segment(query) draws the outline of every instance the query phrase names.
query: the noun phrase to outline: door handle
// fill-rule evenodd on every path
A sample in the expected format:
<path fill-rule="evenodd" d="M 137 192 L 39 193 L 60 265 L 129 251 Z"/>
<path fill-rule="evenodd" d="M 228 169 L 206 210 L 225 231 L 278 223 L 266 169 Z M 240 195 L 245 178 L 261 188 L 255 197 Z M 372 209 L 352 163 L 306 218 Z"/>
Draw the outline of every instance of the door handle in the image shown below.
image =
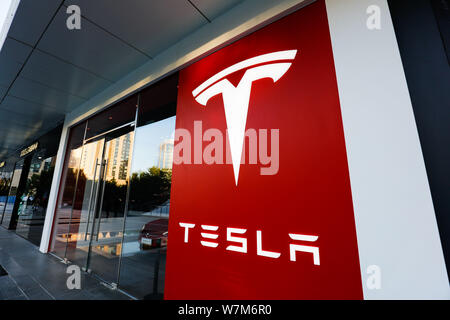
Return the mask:
<path fill-rule="evenodd" d="M 102 190 L 102 194 L 99 209 L 97 215 L 98 213 L 98 219 L 96 235 L 96 241 L 98 241 L 99 235 L 100 227 L 102 216 L 102 210 L 104 195 L 105 188 L 106 184 L 107 166 L 107 159 L 104 159 L 103 163 L 102 164 L 103 168 L 103 172 L 100 173 L 101 177 L 102 176 L 103 183 Z"/>
<path fill-rule="evenodd" d="M 96 159 L 96 163 L 94 171 L 94 175 L 93 177 L 91 190 L 89 198 L 88 210 L 88 214 L 86 227 L 85 234 L 85 241 L 87 241 L 87 236 L 89 228 L 91 214 L 92 208 L 92 200 L 95 186 L 95 182 L 97 170 L 98 166 L 100 165 L 98 159 Z"/>

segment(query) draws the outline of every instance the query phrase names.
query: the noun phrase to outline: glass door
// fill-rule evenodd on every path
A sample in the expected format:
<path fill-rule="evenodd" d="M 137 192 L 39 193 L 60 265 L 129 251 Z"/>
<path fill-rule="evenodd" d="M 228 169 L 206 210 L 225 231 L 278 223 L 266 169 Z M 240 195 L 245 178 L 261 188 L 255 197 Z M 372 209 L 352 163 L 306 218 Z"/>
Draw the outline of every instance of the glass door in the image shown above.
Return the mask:
<path fill-rule="evenodd" d="M 105 135 L 104 140 L 104 149 L 100 172 L 96 189 L 95 200 L 91 200 L 92 208 L 92 215 L 93 219 L 91 223 L 88 265 L 88 270 L 108 282 L 117 285 L 118 277 L 119 265 L 122 249 L 124 221 L 129 179 L 128 179 L 131 163 L 131 154 L 134 136 L 134 126 L 129 126 Z"/>
<path fill-rule="evenodd" d="M 131 161 L 131 152 L 134 136 L 134 125 L 129 125 L 86 141 L 82 149 L 76 191 L 67 240 L 65 259 L 80 266 L 86 271 L 91 272 L 111 284 L 117 284 L 120 256 L 121 257 L 126 199 L 128 190 L 128 178 Z"/>
<path fill-rule="evenodd" d="M 86 143 L 82 146 L 79 171 L 76 186 L 73 208 L 71 214 L 66 247 L 65 252 L 65 258 L 87 270 L 87 265 L 95 213 L 94 211 L 96 206 L 99 191 L 101 172 L 103 167 L 102 163 L 105 138 L 102 137 Z"/>
<path fill-rule="evenodd" d="M 58 197 L 55 219 L 56 223 L 51 242 L 51 252 L 112 284 L 117 283 L 120 258 L 122 250 L 123 234 L 126 198 L 128 190 L 129 172 L 137 111 L 137 94 L 123 100 L 114 106 L 99 113 L 70 129 L 68 144 L 66 152 Z"/>

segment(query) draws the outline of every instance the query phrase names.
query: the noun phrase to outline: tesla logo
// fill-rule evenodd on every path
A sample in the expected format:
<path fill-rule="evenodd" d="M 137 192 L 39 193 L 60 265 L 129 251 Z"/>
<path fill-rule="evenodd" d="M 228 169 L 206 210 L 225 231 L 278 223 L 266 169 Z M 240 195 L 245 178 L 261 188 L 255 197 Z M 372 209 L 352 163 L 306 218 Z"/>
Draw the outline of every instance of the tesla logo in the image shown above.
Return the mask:
<path fill-rule="evenodd" d="M 226 247 L 226 250 L 248 254 L 247 245 L 247 238 L 243 236 L 247 233 L 247 229 L 237 228 L 228 228 L 226 230 L 226 241 L 233 243 Z M 310 253 L 313 257 L 313 265 L 320 265 L 319 247 L 295 243 L 289 243 L 290 261 L 296 262 L 296 253 L 299 252 Z M 201 245 L 206 247 L 215 248 L 219 246 L 218 240 L 219 236 L 217 233 L 219 226 L 205 225 L 201 225 Z M 275 259 L 280 258 L 281 254 L 280 252 L 276 252 L 264 250 L 262 243 L 262 230 L 256 230 L 256 239 L 257 255 Z M 298 234 L 288 233 L 291 240 L 307 242 L 315 242 L 319 236 L 311 235 Z M 189 243 L 189 230 L 195 228 L 195 224 L 180 222 L 179 226 L 184 229 L 184 243 Z"/>
<path fill-rule="evenodd" d="M 291 65 L 291 61 L 295 58 L 298 50 L 287 50 L 270 53 L 258 56 L 242 61 L 227 68 L 216 74 L 197 87 L 192 93 L 196 101 L 200 104 L 206 106 L 209 99 L 219 94 L 222 94 L 225 112 L 231 155 L 236 186 L 238 183 L 238 179 L 241 160 L 250 95 L 253 81 L 265 78 L 271 78 L 275 83 L 287 72 Z M 242 69 L 247 69 L 236 88 L 231 82 L 225 78 L 229 75 Z"/>

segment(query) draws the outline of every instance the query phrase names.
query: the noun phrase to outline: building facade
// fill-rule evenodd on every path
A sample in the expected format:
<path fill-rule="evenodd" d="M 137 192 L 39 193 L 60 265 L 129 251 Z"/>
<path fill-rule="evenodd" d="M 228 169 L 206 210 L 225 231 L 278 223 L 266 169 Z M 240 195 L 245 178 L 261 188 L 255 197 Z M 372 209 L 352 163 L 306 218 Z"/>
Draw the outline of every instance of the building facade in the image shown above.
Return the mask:
<path fill-rule="evenodd" d="M 67 107 L 44 135 L 29 138 L 21 147 L 0 159 L 0 224 L 36 244 L 42 253 L 54 255 L 66 263 L 75 264 L 110 286 L 140 299 L 450 299 L 448 272 L 450 237 L 448 188 L 450 175 L 445 161 L 450 159 L 444 148 L 450 137 L 447 123 L 449 96 L 445 85 L 450 78 L 447 25 L 448 10 L 436 1 L 296 0 L 248 1 L 218 1 L 211 5 L 195 0 L 194 11 L 208 21 L 177 37 L 159 51 L 140 42 L 143 24 L 115 8 L 103 8 L 112 16 L 137 26 L 122 33 L 99 18 L 102 0 L 95 5 L 74 1 L 82 10 L 81 26 L 91 35 L 106 29 L 141 53 L 155 52 L 147 62 L 124 52 L 122 62 L 106 63 L 101 77 L 116 78 L 101 85 L 79 71 L 84 86 L 67 86 L 71 98 L 57 101 Z M 17 78 L 23 82 L 36 75 L 26 66 L 55 69 L 64 61 L 84 66 L 92 77 L 98 71 L 94 57 L 100 54 L 108 62 L 110 52 L 94 52 L 89 63 L 70 56 L 50 35 L 58 21 L 65 23 L 67 4 L 55 5 L 55 13 L 36 44 L 39 52 L 25 60 Z M 19 43 L 21 15 L 32 8 L 32 1 L 21 1 L 7 41 Z M 6 90 L 0 107 L 6 116 L 14 97 L 15 81 Z M 69 31 L 73 41 L 82 44 L 83 29 Z M 187 12 L 185 1 L 174 2 L 174 10 Z M 60 60 L 52 63 L 38 56 L 50 53 Z M 46 95 L 57 96 L 64 89 L 46 89 Z M 148 8 L 133 3 L 133 12 Z M 426 40 L 426 53 L 418 44 Z M 52 80 L 43 76 L 39 80 L 48 84 Z M 410 24 L 420 20 L 420 28 Z M 89 42 L 97 51 L 93 38 Z"/>

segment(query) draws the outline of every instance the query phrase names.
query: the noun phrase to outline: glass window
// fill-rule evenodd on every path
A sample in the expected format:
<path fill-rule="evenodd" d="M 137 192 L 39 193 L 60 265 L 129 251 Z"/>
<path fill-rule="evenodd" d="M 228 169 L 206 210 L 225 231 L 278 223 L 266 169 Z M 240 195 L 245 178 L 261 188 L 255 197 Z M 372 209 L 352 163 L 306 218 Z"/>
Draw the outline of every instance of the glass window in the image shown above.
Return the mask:
<path fill-rule="evenodd" d="M 168 226 L 172 170 L 176 104 L 178 74 L 165 79 L 143 91 L 141 95 L 141 102 L 139 107 L 138 126 L 135 133 L 134 149 L 132 162 L 128 208 L 125 224 L 120 274 L 119 287 L 140 299 L 162 299 L 164 290 L 166 252 L 168 237 Z"/>
<path fill-rule="evenodd" d="M 23 185 L 23 178 L 21 179 L 22 170 L 27 168 L 27 163 L 24 162 L 27 159 L 22 159 L 16 163 L 11 183 L 3 216 L 2 222 L 2 226 L 9 229 L 15 229 L 16 216 L 15 211 L 16 197 L 21 196 Z"/>
<path fill-rule="evenodd" d="M 130 192 L 128 212 L 125 224 L 125 228 L 119 286 L 139 298 L 162 298 L 164 283 L 165 260 L 167 243 L 173 152 L 173 136 L 175 128 L 175 116 L 137 128 L 135 137 L 135 150 L 132 165 L 132 174 L 130 184 Z"/>
<path fill-rule="evenodd" d="M 21 175 L 25 175 L 24 179 L 25 183 L 23 192 L 18 200 L 16 233 L 27 239 L 38 246 L 41 240 L 48 200 L 53 177 L 57 151 L 61 135 L 62 124 L 38 139 L 38 149 L 33 153 L 27 156 L 30 163 L 28 171 L 23 171 Z"/>
<path fill-rule="evenodd" d="M 70 129 L 68 144 L 62 176 L 60 184 L 60 188 L 55 216 L 54 234 L 53 234 L 51 250 L 60 257 L 64 258 L 65 256 L 66 245 L 68 240 L 70 221 L 73 205 L 74 207 L 74 193 L 75 191 L 81 157 L 83 141 L 86 124 L 85 122 Z"/>
<path fill-rule="evenodd" d="M 26 238 L 38 246 L 41 240 L 45 217 L 50 189 L 52 181 L 56 156 L 45 158 L 45 151 L 40 151 L 33 156 L 27 178 L 25 190 L 21 197 L 18 209 L 18 221 L 16 229 L 16 233 Z"/>
<path fill-rule="evenodd" d="M 3 214 L 5 210 L 6 205 L 10 187 L 12 175 L 13 174 L 12 169 L 13 168 L 8 168 L 6 164 L 1 170 L 0 175 L 0 223 L 2 222 Z"/>

